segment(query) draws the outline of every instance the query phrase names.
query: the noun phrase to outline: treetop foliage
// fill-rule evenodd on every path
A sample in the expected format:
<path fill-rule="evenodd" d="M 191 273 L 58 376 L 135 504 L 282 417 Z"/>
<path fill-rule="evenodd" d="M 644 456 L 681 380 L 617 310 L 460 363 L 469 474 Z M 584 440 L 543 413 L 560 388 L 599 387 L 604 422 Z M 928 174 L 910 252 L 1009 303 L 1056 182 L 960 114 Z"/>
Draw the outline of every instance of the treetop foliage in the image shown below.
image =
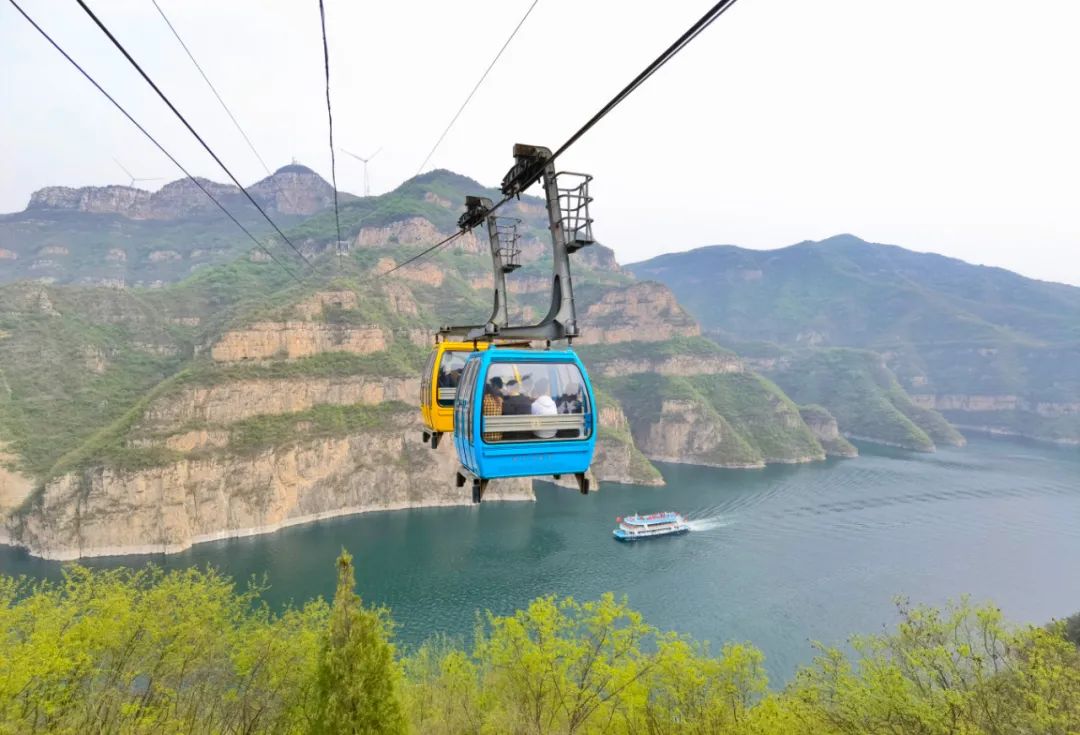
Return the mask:
<path fill-rule="evenodd" d="M 395 648 L 389 611 L 364 605 L 356 593 L 352 558 L 344 551 L 337 563 L 338 585 L 332 604 L 320 600 L 274 612 L 262 601 L 262 584 L 240 586 L 211 569 L 165 572 L 153 567 L 96 572 L 72 565 L 59 583 L 0 577 L 0 733 L 432 733 L 437 735 L 623 733 L 722 735 L 1070 735 L 1080 731 L 1080 657 L 1077 617 L 1042 627 L 1010 625 L 995 607 L 962 600 L 941 610 L 899 601 L 900 623 L 892 633 L 853 637 L 845 649 L 817 646 L 817 657 L 782 688 L 769 688 L 760 651 L 747 643 L 728 642 L 715 652 L 706 644 L 652 627 L 624 601 L 608 593 L 594 602 L 543 596 L 510 616 L 482 615 L 472 643 L 436 636 L 407 654 Z"/>

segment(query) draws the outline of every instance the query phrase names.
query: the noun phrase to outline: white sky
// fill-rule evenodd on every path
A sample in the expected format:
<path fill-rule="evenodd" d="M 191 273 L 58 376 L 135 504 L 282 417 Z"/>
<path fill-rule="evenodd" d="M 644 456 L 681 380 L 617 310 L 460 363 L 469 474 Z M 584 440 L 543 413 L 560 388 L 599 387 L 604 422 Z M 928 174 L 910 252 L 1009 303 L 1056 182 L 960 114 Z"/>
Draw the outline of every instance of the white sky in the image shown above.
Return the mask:
<path fill-rule="evenodd" d="M 596 234 L 625 262 L 718 242 L 766 249 L 843 232 L 1080 285 L 1080 42 L 1080 4 L 1074 0 L 742 0 L 564 156 L 562 166 L 594 174 Z M 373 192 L 385 191 L 411 175 L 531 0 L 477 4 L 427 0 L 384 2 L 327 0 L 337 143 L 360 154 L 384 148 L 371 165 Z M 557 146 L 711 5 L 711 1 L 542 0 L 429 165 L 448 168 L 495 185 L 510 166 L 514 141 Z M 33 190 L 44 186 L 128 183 L 114 157 L 140 177 L 178 178 L 178 172 L 6 3 L 0 5 L 0 211 L 21 211 Z M 329 177 L 317 0 L 159 0 L 272 169 L 296 159 Z M 265 175 L 148 0 L 91 0 L 96 11 L 246 184 Z M 26 10 L 195 173 L 224 182 L 221 172 L 72 1 L 19 0 Z M 362 191 L 360 163 L 339 154 L 339 185 L 346 191 Z"/>

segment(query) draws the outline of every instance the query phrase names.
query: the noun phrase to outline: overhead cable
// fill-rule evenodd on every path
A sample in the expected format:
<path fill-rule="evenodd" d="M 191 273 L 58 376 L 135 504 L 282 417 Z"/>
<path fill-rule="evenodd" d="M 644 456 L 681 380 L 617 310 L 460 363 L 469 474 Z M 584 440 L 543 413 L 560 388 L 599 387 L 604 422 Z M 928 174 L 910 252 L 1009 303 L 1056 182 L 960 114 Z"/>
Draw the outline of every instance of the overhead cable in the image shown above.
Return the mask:
<path fill-rule="evenodd" d="M 421 173 L 444 139 L 503 53 L 531 13 L 539 0 L 534 0 L 530 6 L 504 43 L 448 124 L 417 170 L 416 175 Z"/>
<path fill-rule="evenodd" d="M 736 0 L 720 0 L 670 46 L 651 63 L 552 154 L 551 161 L 556 159 L 642 84 L 676 55 L 736 2 Z"/>
<path fill-rule="evenodd" d="M 138 129 L 149 140 L 201 190 L 231 220 L 275 263 L 297 282 L 302 283 L 295 273 L 277 258 L 215 197 L 200 180 L 195 177 L 171 154 L 113 97 L 42 28 L 21 8 L 15 0 L 9 0 L 19 13 L 71 64 Z"/>
<path fill-rule="evenodd" d="M 269 176 L 271 171 L 256 149 L 252 142 L 235 117 L 188 47 L 179 34 L 156 0 L 152 0 L 155 7 L 172 33 L 215 96 L 252 152 Z"/>
<path fill-rule="evenodd" d="M 736 0 L 721 0 L 714 5 L 696 22 L 583 125 L 546 160 L 545 164 L 552 162 L 563 153 L 669 61 L 734 4 Z M 379 276 L 385 276 L 426 256 L 444 246 L 468 230 L 462 229 L 453 235 L 415 255 Z M 488 211 L 489 216 L 509 202 L 513 197 L 505 196 Z"/>
<path fill-rule="evenodd" d="M 291 241 L 245 188 L 231 171 L 155 83 L 126 49 L 83 0 L 76 0 L 80 6 L 158 95 L 191 133 L 258 211 L 271 225 L 277 233 L 307 265 L 311 267 L 311 262 Z"/>
<path fill-rule="evenodd" d="M 706 28 L 734 4 L 736 0 L 720 0 L 682 35 L 641 72 L 614 97 L 580 128 L 577 133 L 571 135 L 563 145 L 558 147 L 545 164 L 555 160 L 574 144 L 609 112 L 617 107 L 627 97 L 681 51 Z M 435 244 L 381 275 L 387 275 L 432 253 L 452 241 L 459 235 L 464 234 L 465 230 L 460 230 L 442 242 Z M 511 200 L 514 196 L 505 196 L 488 210 L 488 215 L 495 214 L 496 210 Z"/>
<path fill-rule="evenodd" d="M 469 231 L 465 229 L 461 229 L 446 238 L 411 257 L 405 261 L 382 273 L 378 274 L 378 277 L 382 277 L 387 276 L 395 271 L 408 265 L 418 260 L 448 244 L 452 241 Z"/>
<path fill-rule="evenodd" d="M 330 74 L 328 46 L 326 27 L 325 9 L 323 0 L 319 0 L 319 7 L 324 55 L 324 63 L 326 83 L 326 97 L 329 133 L 329 143 L 331 163 L 331 171 L 334 196 L 334 210 L 337 240 L 337 249 L 340 267 L 342 240 L 339 212 L 338 191 L 336 176 L 336 161 L 334 149 L 333 120 L 331 107 Z"/>

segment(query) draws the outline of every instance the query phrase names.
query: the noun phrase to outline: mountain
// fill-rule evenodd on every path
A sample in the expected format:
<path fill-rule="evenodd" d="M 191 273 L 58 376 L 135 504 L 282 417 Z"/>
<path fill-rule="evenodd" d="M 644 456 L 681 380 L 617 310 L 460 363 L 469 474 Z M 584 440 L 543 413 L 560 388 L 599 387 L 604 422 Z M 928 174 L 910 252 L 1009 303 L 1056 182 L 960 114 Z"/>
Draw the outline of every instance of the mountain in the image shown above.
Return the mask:
<path fill-rule="evenodd" d="M 888 394 L 894 377 L 918 409 L 937 409 L 958 426 L 1067 443 L 1080 443 L 1080 288 L 1028 279 L 1003 269 L 972 265 L 956 259 L 863 241 L 847 234 L 818 242 L 806 242 L 776 250 L 758 251 L 729 246 L 712 246 L 658 257 L 626 267 L 636 276 L 667 284 L 712 337 L 744 354 L 799 400 L 821 402 L 842 420 L 848 412 L 820 389 L 808 390 L 808 376 L 827 365 L 831 375 L 841 364 L 867 386 L 874 384 Z M 859 350 L 871 350 L 881 358 L 869 358 Z M 899 410 L 910 419 L 913 408 Z"/>
<path fill-rule="evenodd" d="M 286 233 L 314 262 L 306 269 L 280 242 L 267 243 L 299 275 L 299 283 L 234 233 L 222 240 L 223 262 L 178 270 L 154 288 L 75 285 L 98 267 L 76 258 L 103 246 L 72 247 L 65 283 L 23 279 L 0 287 L 0 495 L 3 537 L 41 556 L 60 558 L 181 549 L 203 540 L 261 532 L 317 518 L 359 511 L 469 502 L 469 494 L 454 486 L 455 459 L 450 441 L 433 451 L 421 443 L 416 405 L 421 371 L 438 325 L 482 321 L 490 309 L 491 268 L 487 242 L 471 234 L 386 278 L 379 275 L 453 231 L 467 193 L 494 196 L 496 192 L 452 171 L 435 171 L 409 180 L 390 193 L 343 202 L 340 218 L 348 250 L 337 256 L 334 214 L 326 208 L 290 224 Z M 593 471 L 597 481 L 662 484 L 652 460 L 744 467 L 822 460 L 827 453 L 854 454 L 839 435 L 845 429 L 826 408 L 799 405 L 747 361 L 701 336 L 701 327 L 666 286 L 639 281 L 617 264 L 611 250 L 598 243 L 573 256 L 577 305 L 584 336 L 577 344 L 594 377 L 599 398 L 599 443 Z M 526 196 L 507 205 L 503 213 L 521 220 L 521 267 L 509 280 L 514 318 L 533 321 L 547 308 L 550 266 L 546 213 L 541 200 Z M 88 243 L 108 242 L 111 233 L 149 222 L 113 212 L 72 211 L 42 222 L 43 231 L 70 215 L 80 219 L 69 227 Z M 491 499 L 531 499 L 530 481 L 504 481 L 491 486 Z M 210 226 L 210 217 L 194 212 L 164 221 L 184 245 L 183 227 Z"/>
<path fill-rule="evenodd" d="M 182 279 L 203 266 L 230 261 L 253 246 L 193 181 L 185 178 L 172 182 L 153 192 L 127 186 L 83 187 L 48 187 L 34 192 L 25 211 L 0 216 L 0 283 L 26 279 L 50 283 L 74 283 L 113 286 L 159 286 Z M 290 226 L 333 205 L 333 187 L 308 167 L 291 163 L 247 188 L 247 192 L 282 226 Z M 199 182 L 257 237 L 266 237 L 273 230 L 237 187 L 199 178 Z M 350 194 L 341 194 L 343 202 L 357 199 Z"/>

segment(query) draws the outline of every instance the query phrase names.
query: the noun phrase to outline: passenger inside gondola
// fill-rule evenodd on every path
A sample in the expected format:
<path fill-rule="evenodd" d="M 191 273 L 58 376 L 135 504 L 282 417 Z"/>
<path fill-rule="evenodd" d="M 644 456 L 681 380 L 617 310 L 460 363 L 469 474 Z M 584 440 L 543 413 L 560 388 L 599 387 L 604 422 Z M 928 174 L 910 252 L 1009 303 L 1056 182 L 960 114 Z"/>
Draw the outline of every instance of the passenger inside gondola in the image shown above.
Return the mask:
<path fill-rule="evenodd" d="M 569 382 L 566 386 L 566 392 L 559 396 L 556 402 L 558 408 L 558 412 L 562 414 L 583 413 L 583 397 L 580 385 L 576 382 Z"/>
<path fill-rule="evenodd" d="M 500 377 L 494 376 L 485 385 L 482 400 L 482 416 L 502 416 L 503 396 L 502 398 L 503 382 Z M 501 441 L 503 437 L 501 432 L 484 432 L 483 437 L 484 441 L 494 442 Z"/>
<path fill-rule="evenodd" d="M 532 399 L 523 393 L 520 381 L 515 378 L 507 381 L 503 402 L 503 415 L 527 415 L 531 414 Z"/>
<path fill-rule="evenodd" d="M 536 394 L 534 399 L 531 404 L 531 414 L 535 416 L 542 416 L 557 415 L 558 411 L 557 407 L 550 394 L 550 383 L 547 378 L 542 378 L 536 382 Z M 551 429 L 533 431 L 536 437 L 544 439 L 556 438 L 556 430 Z"/>
<path fill-rule="evenodd" d="M 587 401 L 582 386 L 580 371 L 573 365 L 545 365 L 518 363 L 491 364 L 484 388 L 483 415 L 551 417 L 562 415 L 584 415 L 587 410 Z M 567 426 L 566 421 L 552 422 L 558 425 L 545 427 L 542 419 L 526 429 L 522 426 L 513 426 L 514 430 L 487 431 L 482 435 L 485 441 L 496 442 L 586 438 L 585 424 Z"/>
<path fill-rule="evenodd" d="M 438 386 L 448 388 L 456 388 L 459 384 L 466 356 L 455 352 L 448 352 L 444 356 L 440 365 L 440 371 L 438 381 Z"/>

